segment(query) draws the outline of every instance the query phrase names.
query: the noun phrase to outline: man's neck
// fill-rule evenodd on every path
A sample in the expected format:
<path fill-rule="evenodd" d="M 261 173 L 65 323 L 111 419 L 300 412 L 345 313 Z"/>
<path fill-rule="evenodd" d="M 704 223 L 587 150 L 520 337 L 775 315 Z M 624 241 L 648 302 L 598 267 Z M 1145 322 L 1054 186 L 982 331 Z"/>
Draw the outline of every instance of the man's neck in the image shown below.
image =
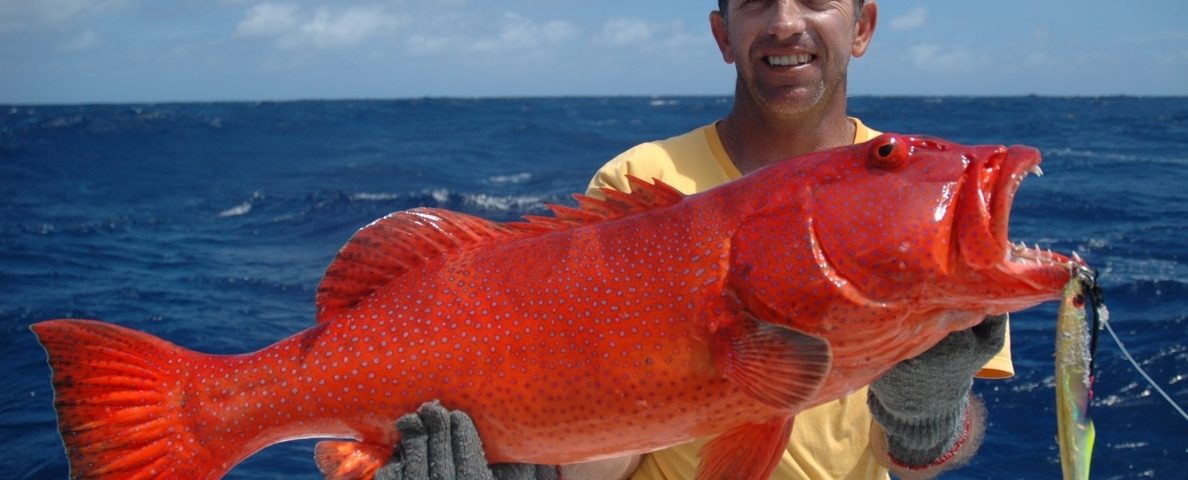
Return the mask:
<path fill-rule="evenodd" d="M 794 118 L 789 117 L 773 118 L 753 114 L 753 110 L 736 106 L 725 118 L 716 124 L 717 131 L 730 158 L 741 173 L 745 174 L 787 158 L 824 149 L 852 144 L 856 127 L 846 116 L 844 101 L 841 108 L 833 108 L 826 112 L 807 112 Z"/>

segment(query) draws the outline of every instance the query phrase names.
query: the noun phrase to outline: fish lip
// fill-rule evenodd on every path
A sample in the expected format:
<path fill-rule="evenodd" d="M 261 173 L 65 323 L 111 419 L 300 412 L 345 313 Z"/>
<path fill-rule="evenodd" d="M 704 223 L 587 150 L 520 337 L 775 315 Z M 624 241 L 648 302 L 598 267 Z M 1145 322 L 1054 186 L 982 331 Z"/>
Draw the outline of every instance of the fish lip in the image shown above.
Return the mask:
<path fill-rule="evenodd" d="M 1040 154 L 1036 149 L 1024 146 L 1013 146 L 1009 148 L 1002 148 L 989 158 L 987 167 L 998 172 L 990 192 L 989 216 L 991 233 L 998 243 L 1009 251 L 1009 222 L 1014 199 L 1022 183 L 1042 162 Z"/>

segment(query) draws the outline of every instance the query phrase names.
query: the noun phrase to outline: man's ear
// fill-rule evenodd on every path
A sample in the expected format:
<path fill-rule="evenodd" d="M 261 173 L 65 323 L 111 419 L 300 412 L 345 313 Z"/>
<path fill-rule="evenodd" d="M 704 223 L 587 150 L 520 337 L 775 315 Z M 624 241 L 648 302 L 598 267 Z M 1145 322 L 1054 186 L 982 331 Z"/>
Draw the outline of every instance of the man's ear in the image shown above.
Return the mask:
<path fill-rule="evenodd" d="M 734 63 L 735 59 L 727 31 L 726 18 L 720 11 L 715 10 L 710 13 L 709 20 L 712 33 L 725 63 L 730 64 Z"/>
<path fill-rule="evenodd" d="M 876 0 L 867 0 L 864 4 L 857 21 L 854 41 L 852 46 L 851 55 L 854 57 L 860 57 L 866 53 L 877 25 L 878 7 Z"/>

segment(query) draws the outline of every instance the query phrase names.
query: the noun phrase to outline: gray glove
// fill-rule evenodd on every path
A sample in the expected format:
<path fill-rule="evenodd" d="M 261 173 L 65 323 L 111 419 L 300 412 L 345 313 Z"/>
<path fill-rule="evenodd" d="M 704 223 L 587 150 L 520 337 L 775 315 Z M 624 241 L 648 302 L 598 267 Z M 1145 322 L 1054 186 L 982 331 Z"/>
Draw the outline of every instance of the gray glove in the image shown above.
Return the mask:
<path fill-rule="evenodd" d="M 391 462 L 380 469 L 375 476 L 375 480 L 558 480 L 557 466 L 522 464 L 510 464 L 488 465 L 477 430 L 469 416 L 460 411 L 449 411 L 436 402 L 430 402 L 421 406 L 418 412 L 404 415 L 398 419 L 397 424 L 401 440 Z"/>
<path fill-rule="evenodd" d="M 917 357 L 903 361 L 870 386 L 867 402 L 873 416 L 886 431 L 888 452 L 895 461 L 910 467 L 922 467 L 934 463 L 953 448 L 965 433 L 965 412 L 974 375 L 1003 347 L 1007 320 L 1007 315 L 987 317 L 982 323 L 970 329 L 952 333 L 932 348 Z"/>

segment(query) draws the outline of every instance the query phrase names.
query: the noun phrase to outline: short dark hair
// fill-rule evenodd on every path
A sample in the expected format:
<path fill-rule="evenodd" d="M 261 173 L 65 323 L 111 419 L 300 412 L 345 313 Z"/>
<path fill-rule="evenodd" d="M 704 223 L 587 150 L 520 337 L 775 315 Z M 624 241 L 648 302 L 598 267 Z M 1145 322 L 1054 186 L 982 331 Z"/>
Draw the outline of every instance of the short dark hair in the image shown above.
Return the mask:
<path fill-rule="evenodd" d="M 729 0 L 718 0 L 718 9 L 724 17 L 726 15 L 729 2 Z M 855 15 L 856 17 L 860 15 L 864 4 L 866 0 L 855 0 L 855 4 L 856 8 Z"/>

